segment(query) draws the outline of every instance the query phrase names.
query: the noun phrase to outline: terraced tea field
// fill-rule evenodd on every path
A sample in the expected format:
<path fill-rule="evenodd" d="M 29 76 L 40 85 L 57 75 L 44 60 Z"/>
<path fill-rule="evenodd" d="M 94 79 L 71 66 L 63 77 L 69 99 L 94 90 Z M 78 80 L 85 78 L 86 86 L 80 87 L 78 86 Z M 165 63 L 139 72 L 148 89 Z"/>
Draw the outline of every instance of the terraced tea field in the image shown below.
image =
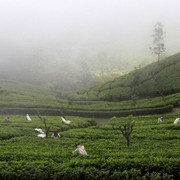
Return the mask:
<path fill-rule="evenodd" d="M 54 116 L 49 116 L 45 117 L 51 130 L 55 128 L 61 129 L 61 138 L 57 139 L 53 139 L 50 137 L 43 139 L 37 137 L 37 132 L 33 131 L 36 127 L 44 129 L 44 125 L 37 116 L 32 116 L 32 122 L 27 122 L 24 116 L 10 116 L 10 123 L 3 122 L 3 116 L 0 117 L 1 126 L 0 129 L 0 178 L 3 179 L 86 179 L 164 179 L 180 179 L 180 156 L 179 152 L 180 146 L 180 124 L 173 125 L 174 119 L 180 116 L 178 114 L 164 114 L 165 122 L 160 124 L 157 121 L 158 115 L 146 116 L 131 116 L 124 118 L 117 118 L 114 123 L 116 128 L 112 129 L 112 121 L 109 119 L 106 124 L 94 125 L 94 119 L 77 117 L 68 117 L 73 123 L 69 126 L 61 123 L 60 117 Z M 131 145 L 129 149 L 126 146 L 125 140 L 119 129 L 119 125 L 130 120 L 135 122 L 131 138 Z M 72 154 L 75 149 L 75 142 L 79 142 L 84 145 L 88 155 L 84 156 Z"/>

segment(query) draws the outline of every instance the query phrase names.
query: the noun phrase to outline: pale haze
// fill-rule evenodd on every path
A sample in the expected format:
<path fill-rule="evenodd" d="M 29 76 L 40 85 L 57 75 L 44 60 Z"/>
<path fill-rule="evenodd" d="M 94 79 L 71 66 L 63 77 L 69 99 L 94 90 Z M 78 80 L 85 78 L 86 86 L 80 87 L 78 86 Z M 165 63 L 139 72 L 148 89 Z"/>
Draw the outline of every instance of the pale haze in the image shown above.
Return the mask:
<path fill-rule="evenodd" d="M 166 56 L 180 52 L 180 38 L 179 34 L 180 30 L 180 13 L 179 9 L 180 5 L 180 0 L 0 0 L 0 71 L 1 78 L 12 77 L 14 78 L 30 76 L 29 80 L 36 78 L 45 82 L 48 78 L 53 83 L 67 83 L 72 80 L 74 84 L 80 81 L 86 81 L 81 79 L 96 69 L 101 68 L 101 62 L 105 67 L 112 63 L 113 68 L 117 65 L 119 69 L 131 68 L 141 63 L 147 64 L 155 60 L 155 56 L 152 55 L 149 48 L 152 42 L 153 27 L 158 20 L 164 25 L 164 30 L 166 34 L 165 38 Z M 37 70 L 27 72 L 29 68 Z M 85 63 L 82 67 L 82 62 Z M 85 71 L 84 67 L 88 68 Z M 100 59 L 99 57 L 105 57 Z"/>

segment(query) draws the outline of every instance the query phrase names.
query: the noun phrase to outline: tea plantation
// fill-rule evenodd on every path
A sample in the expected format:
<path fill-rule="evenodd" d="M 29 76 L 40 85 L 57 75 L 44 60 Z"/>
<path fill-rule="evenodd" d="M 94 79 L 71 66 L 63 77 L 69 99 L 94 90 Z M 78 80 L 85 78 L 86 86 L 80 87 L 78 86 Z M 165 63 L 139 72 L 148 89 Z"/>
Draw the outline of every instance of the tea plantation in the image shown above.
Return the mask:
<path fill-rule="evenodd" d="M 161 123 L 157 123 L 158 115 L 138 116 L 134 117 L 132 116 L 121 118 L 116 118 L 112 123 L 112 119 L 108 119 L 108 123 L 101 125 L 95 125 L 96 119 L 77 117 L 68 117 L 72 122 L 70 126 L 62 124 L 59 116 L 49 116 L 45 117 L 50 130 L 56 128 L 60 129 L 61 138 L 57 139 L 53 139 L 50 137 L 44 139 L 37 137 L 37 133 L 33 128 L 42 128 L 44 131 L 44 125 L 37 116 L 32 116 L 32 121 L 26 121 L 25 116 L 20 115 L 10 116 L 10 122 L 3 122 L 4 116 L 0 116 L 0 179 L 4 180 L 11 179 L 32 179 L 37 180 L 44 179 L 91 180 L 108 179 L 112 180 L 119 179 L 162 179 L 166 180 L 175 179 L 180 179 L 180 124 L 173 124 L 174 119 L 180 116 L 174 113 L 164 115 L 165 122 Z M 131 146 L 127 149 L 125 140 L 119 129 L 119 125 L 128 120 L 133 120 L 135 124 L 131 137 Z M 84 145 L 88 155 L 83 156 L 73 154 L 76 141 Z"/>
<path fill-rule="evenodd" d="M 180 66 L 180 53 L 178 53 L 161 60 L 159 64 L 156 62 L 150 64 L 145 67 L 141 68 L 142 67 L 136 68 L 132 71 L 127 74 L 114 79 L 115 80 L 105 82 L 97 85 L 88 89 L 84 89 L 72 94 L 69 98 L 76 100 L 88 100 L 86 99 L 98 101 L 102 100 L 109 101 L 122 101 L 132 99 L 140 99 L 144 98 L 151 97 L 163 96 L 179 92 L 180 90 L 180 70 L 179 72 Z"/>

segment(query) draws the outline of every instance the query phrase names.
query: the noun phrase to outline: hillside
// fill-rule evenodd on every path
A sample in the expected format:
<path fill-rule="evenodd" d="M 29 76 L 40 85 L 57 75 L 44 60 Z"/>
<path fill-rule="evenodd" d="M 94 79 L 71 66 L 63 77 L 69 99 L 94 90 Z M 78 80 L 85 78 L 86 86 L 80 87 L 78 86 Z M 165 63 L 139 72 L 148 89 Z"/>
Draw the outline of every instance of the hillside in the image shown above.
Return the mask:
<path fill-rule="evenodd" d="M 180 53 L 170 56 L 160 61 L 160 63 L 155 62 L 143 68 L 137 68 L 133 71 L 128 74 L 115 79 L 85 90 L 79 91 L 77 93 L 69 95 L 72 100 L 98 100 L 113 101 L 126 100 L 142 98 L 147 98 L 159 96 L 163 97 L 175 93 L 180 92 Z"/>
<path fill-rule="evenodd" d="M 0 104 L 1 112 L 4 108 L 9 107 L 36 107 L 34 108 L 41 107 L 59 107 L 59 102 L 57 101 L 55 96 L 51 90 L 47 88 L 41 86 L 29 84 L 27 83 L 22 83 L 15 81 L 11 81 L 4 79 L 0 79 Z"/>
<path fill-rule="evenodd" d="M 4 79 L 0 79 L 0 112 L 3 114 L 22 114 L 26 113 L 37 114 L 37 111 L 41 110 L 44 114 L 59 115 L 59 114 L 74 115 L 90 117 L 100 117 L 125 116 L 130 114 L 137 115 L 142 114 L 163 113 L 172 111 L 172 108 L 179 106 L 180 92 L 180 53 L 162 60 L 159 64 L 153 63 L 143 68 L 139 68 L 126 75 L 120 77 L 108 82 L 100 84 L 94 87 L 71 94 L 65 99 L 64 99 L 51 89 L 35 85 L 13 81 L 9 81 Z"/>

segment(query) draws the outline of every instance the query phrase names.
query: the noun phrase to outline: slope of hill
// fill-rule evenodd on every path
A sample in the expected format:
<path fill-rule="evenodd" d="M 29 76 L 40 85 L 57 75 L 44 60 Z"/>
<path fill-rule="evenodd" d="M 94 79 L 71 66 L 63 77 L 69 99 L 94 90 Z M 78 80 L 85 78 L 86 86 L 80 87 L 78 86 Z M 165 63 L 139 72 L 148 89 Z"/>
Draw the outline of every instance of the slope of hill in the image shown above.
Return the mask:
<path fill-rule="evenodd" d="M 22 83 L 15 81 L 9 81 L 4 79 L 0 79 L 0 106 L 1 110 L 6 107 L 59 107 L 59 103 L 56 99 L 52 92 L 48 89 L 43 87 L 37 86 L 39 85 L 34 85 L 26 83 Z"/>
<path fill-rule="evenodd" d="M 132 99 L 148 97 L 163 96 L 175 93 L 180 92 L 180 53 L 161 60 L 159 64 L 155 62 L 143 68 L 136 69 L 128 74 L 102 84 L 96 86 L 86 90 L 79 91 L 75 94 L 71 94 L 70 97 L 74 100 L 98 100 L 115 101 Z"/>
<path fill-rule="evenodd" d="M 136 69 L 128 74 L 125 75 L 108 82 L 100 84 L 94 87 L 71 94 L 67 99 L 61 99 L 54 94 L 52 90 L 35 85 L 0 79 L 0 112 L 9 114 L 14 113 L 19 114 L 28 112 L 30 113 L 37 114 L 37 110 L 45 112 L 45 114 L 49 114 L 49 113 L 58 115 L 62 113 L 68 115 L 74 115 L 92 117 L 111 117 L 115 115 L 119 116 L 131 114 L 139 114 L 160 113 L 172 111 L 172 106 L 179 106 L 180 98 L 180 53 L 162 60 L 159 64 L 153 63 L 143 68 Z"/>

